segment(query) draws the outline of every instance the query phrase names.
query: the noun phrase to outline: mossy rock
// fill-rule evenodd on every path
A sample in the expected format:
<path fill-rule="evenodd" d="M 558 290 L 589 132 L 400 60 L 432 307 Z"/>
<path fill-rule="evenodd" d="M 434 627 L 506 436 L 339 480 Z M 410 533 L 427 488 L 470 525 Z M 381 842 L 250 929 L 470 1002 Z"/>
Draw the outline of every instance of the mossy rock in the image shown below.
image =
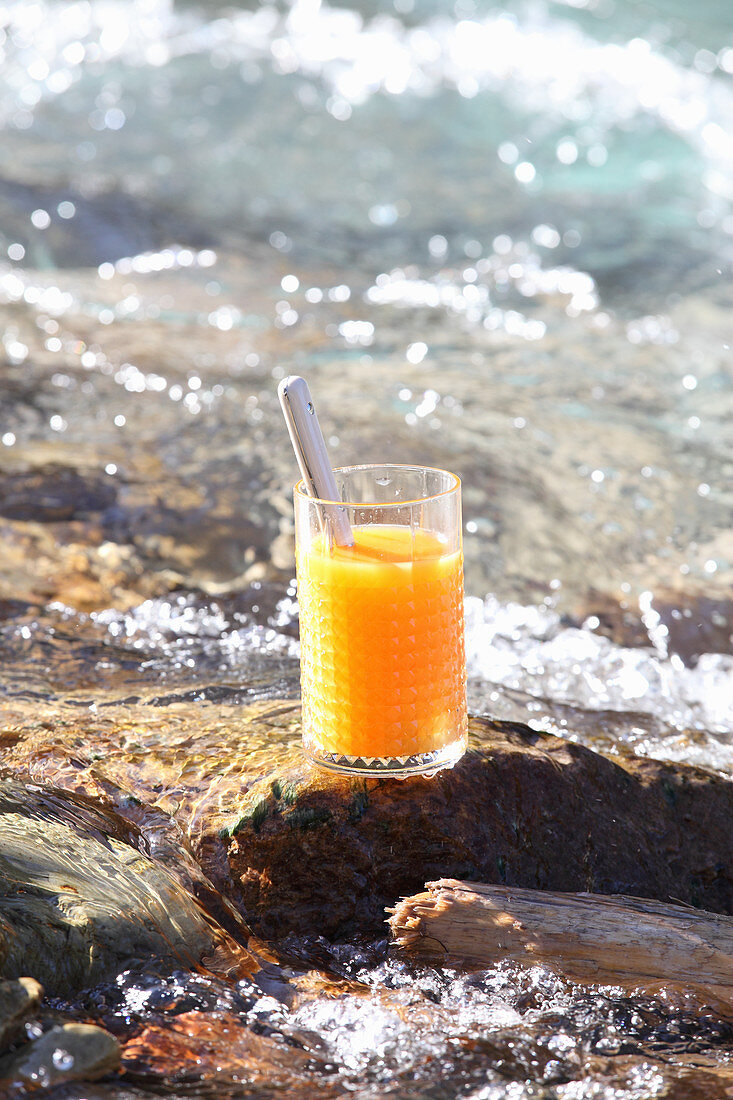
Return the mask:
<path fill-rule="evenodd" d="M 428 779 L 352 779 L 315 771 L 296 750 L 286 764 L 253 785 L 219 833 L 226 848 L 231 890 L 251 926 L 265 938 L 277 939 L 290 933 L 321 934 L 330 938 L 383 934 L 385 909 L 400 897 L 421 890 L 425 881 L 446 877 L 555 890 L 618 893 L 680 901 L 718 912 L 733 913 L 733 784 L 700 769 L 628 756 L 612 760 L 570 742 L 517 724 L 471 719 L 475 747 L 453 768 Z"/>

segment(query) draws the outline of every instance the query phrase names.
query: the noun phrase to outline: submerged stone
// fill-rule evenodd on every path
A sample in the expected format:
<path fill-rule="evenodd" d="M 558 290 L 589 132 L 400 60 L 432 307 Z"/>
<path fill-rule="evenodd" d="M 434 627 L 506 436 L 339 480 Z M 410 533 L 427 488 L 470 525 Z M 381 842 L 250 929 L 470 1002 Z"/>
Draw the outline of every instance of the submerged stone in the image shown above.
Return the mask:
<path fill-rule="evenodd" d="M 246 1025 L 237 1015 L 221 1011 L 211 1013 L 188 1011 L 147 1027 L 124 1046 L 122 1065 L 126 1078 L 157 1089 L 166 1089 L 195 1081 L 208 1084 L 218 1096 L 229 1097 L 282 1094 L 294 1100 L 326 1100 L 344 1095 L 342 1087 L 319 1047 L 317 1036 L 302 1036 L 311 1039 L 312 1047 L 291 1034 L 271 1033 L 261 1024 L 259 1030 Z"/>
<path fill-rule="evenodd" d="M 29 972 L 41 981 L 49 994 L 65 994 L 100 981 L 113 979 L 124 964 L 156 958 L 165 963 L 194 968 L 203 967 L 235 975 L 250 974 L 259 968 L 253 957 L 221 929 L 174 878 L 140 849 L 145 846 L 133 828 L 112 812 L 92 807 L 86 800 L 0 779 L 0 975 L 13 979 Z"/>

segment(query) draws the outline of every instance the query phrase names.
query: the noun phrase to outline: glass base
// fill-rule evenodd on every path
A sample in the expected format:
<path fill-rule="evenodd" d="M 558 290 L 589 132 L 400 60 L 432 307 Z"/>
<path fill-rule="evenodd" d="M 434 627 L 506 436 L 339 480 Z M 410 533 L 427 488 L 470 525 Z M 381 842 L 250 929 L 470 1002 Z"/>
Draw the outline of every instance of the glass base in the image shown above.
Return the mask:
<path fill-rule="evenodd" d="M 433 776 L 440 770 L 453 767 L 465 753 L 467 745 L 466 738 L 462 737 L 448 745 L 431 752 L 419 753 L 404 757 L 390 757 L 378 758 L 345 755 L 330 753 L 304 746 L 304 752 L 309 761 L 317 768 L 333 773 L 352 776 L 377 778 L 381 777 L 404 778 L 417 775 Z"/>

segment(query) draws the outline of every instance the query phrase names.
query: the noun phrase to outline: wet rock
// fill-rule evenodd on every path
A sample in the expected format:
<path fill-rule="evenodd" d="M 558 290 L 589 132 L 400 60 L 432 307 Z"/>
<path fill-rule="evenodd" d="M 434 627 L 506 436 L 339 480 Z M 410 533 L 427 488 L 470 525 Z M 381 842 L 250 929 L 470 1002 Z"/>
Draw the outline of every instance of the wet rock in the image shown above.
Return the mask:
<path fill-rule="evenodd" d="M 474 718 L 470 727 L 484 747 L 468 753 L 456 767 L 432 779 L 354 780 L 313 772 L 298 755 L 251 787 L 242 803 L 242 814 L 229 819 L 223 832 L 232 884 L 253 927 L 267 939 L 292 933 L 318 933 L 331 938 L 381 933 L 385 906 L 422 887 L 423 881 L 440 876 L 562 891 L 617 893 L 681 902 L 718 912 L 733 913 L 733 860 L 729 840 L 733 819 L 733 784 L 695 768 L 632 757 L 610 760 L 585 748 L 517 724 Z"/>
<path fill-rule="evenodd" d="M 593 628 L 594 632 L 608 638 L 616 644 L 626 647 L 649 647 L 651 643 L 648 632 L 642 621 L 638 605 L 630 604 L 630 598 L 617 598 L 610 594 L 592 589 L 565 616 L 564 622 L 569 626 L 579 628 L 590 619 L 596 618 L 598 622 Z"/>
<path fill-rule="evenodd" d="M 216 593 L 240 590 L 249 565 L 256 564 L 281 583 L 293 573 L 292 548 L 286 538 L 278 569 L 270 562 L 275 534 L 273 511 L 267 503 L 268 486 L 259 486 L 262 507 L 242 509 L 241 501 L 258 472 L 251 465 L 239 474 L 240 481 L 232 485 L 209 485 L 207 490 L 174 475 L 161 461 L 138 454 L 122 469 L 122 457 L 104 468 L 95 449 L 28 449 L 14 456 L 0 476 L 0 539 L 5 567 L 0 582 L 0 601 L 23 600 L 41 605 L 57 601 L 84 612 L 109 607 L 128 608 L 152 596 L 163 595 L 184 583 Z"/>
<path fill-rule="evenodd" d="M 235 706 L 218 703 L 192 706 L 192 699 L 153 706 L 130 702 L 81 711 L 78 707 L 52 707 L 16 700 L 5 710 L 6 726 L 0 729 L 0 764 L 21 782 L 41 783 L 89 797 L 102 812 L 113 811 L 106 821 L 117 820 L 141 836 L 155 858 L 166 865 L 186 889 L 198 889 L 181 843 L 185 837 L 199 864 L 216 873 L 216 885 L 229 885 L 228 866 L 220 832 L 238 812 L 248 788 L 271 770 L 300 757 L 300 706 L 290 698 Z"/>
<path fill-rule="evenodd" d="M 41 523 L 66 521 L 86 516 L 90 513 L 104 511 L 115 503 L 117 492 L 112 480 L 102 472 L 82 472 L 74 468 L 57 465 L 47 466 L 25 471 L 11 471 L 0 480 L 0 515 L 17 520 L 28 520 Z"/>
<path fill-rule="evenodd" d="M 0 621 L 13 619 L 22 615 L 28 611 L 31 606 L 25 601 L 14 599 L 8 599 L 0 598 Z"/>
<path fill-rule="evenodd" d="M 36 1010 L 44 993 L 40 984 L 32 978 L 22 977 L 16 980 L 6 981 L 0 980 L 0 1052 L 13 1042 L 20 1032 L 24 1023 Z"/>
<path fill-rule="evenodd" d="M 216 1096 L 268 1095 L 281 1092 L 289 1097 L 309 1100 L 316 1095 L 324 1099 L 344 1095 L 339 1081 L 322 1078 L 325 1060 L 321 1052 L 312 1050 L 290 1037 L 286 1042 L 281 1035 L 258 1034 L 256 1030 L 246 1027 L 238 1017 L 223 1012 L 207 1013 L 192 1011 L 168 1019 L 164 1025 L 157 1024 L 146 1028 L 125 1045 L 122 1064 L 127 1079 L 157 1087 L 203 1081 L 216 1090 Z"/>
<path fill-rule="evenodd" d="M 96 267 L 101 263 L 167 244 L 172 240 L 184 240 L 194 247 L 201 248 L 212 239 L 209 233 L 191 228 L 188 220 L 176 215 L 167 203 L 164 209 L 142 196 L 132 196 L 121 190 L 112 189 L 86 194 L 71 186 L 48 186 L 45 182 L 38 184 L 1 177 L 0 182 L 0 213 L 5 221 L 21 220 L 28 226 L 31 214 L 36 208 L 56 209 L 59 203 L 73 201 L 75 213 L 72 219 L 53 219 L 42 246 L 32 230 L 17 237 L 22 240 L 31 261 L 43 266 L 50 264 L 55 268 L 86 266 Z"/>
<path fill-rule="evenodd" d="M 0 1061 L 0 1084 L 11 1090 L 21 1088 L 25 1091 L 46 1090 L 70 1081 L 96 1080 L 117 1069 L 120 1062 L 120 1049 L 118 1041 L 104 1029 L 93 1025 L 67 1023 L 55 1027 Z"/>
<path fill-rule="evenodd" d="M 715 598 L 701 594 L 663 592 L 654 596 L 651 609 L 659 615 L 660 624 L 667 629 L 668 652 L 680 655 L 687 666 L 694 667 L 703 653 L 733 653 L 733 599 Z"/>
<path fill-rule="evenodd" d="M 22 599 L 28 606 L 57 601 L 83 612 L 111 606 L 126 608 L 138 604 L 147 597 L 168 593 L 181 579 L 164 570 L 145 575 L 140 557 L 134 547 L 117 545 L 105 540 L 103 529 L 92 522 L 45 523 L 0 520 L 0 539 L 3 549 L 3 569 L 0 578 L 0 598 L 10 614 Z"/>
<path fill-rule="evenodd" d="M 580 627 L 592 616 L 598 621 L 593 630 L 620 645 L 631 647 L 650 647 L 653 643 L 649 632 L 662 631 L 655 636 L 662 641 L 668 654 L 678 655 L 688 667 L 694 667 L 703 653 L 733 653 L 733 600 L 692 591 L 677 591 L 662 589 L 655 592 L 643 611 L 633 597 L 619 598 L 592 589 L 566 618 L 569 625 Z"/>
<path fill-rule="evenodd" d="M 144 853 L 140 835 L 117 815 L 92 806 L 88 801 L 0 779 L 0 975 L 11 978 L 32 972 L 51 995 L 64 994 L 115 976 L 124 964 L 155 957 L 170 965 L 207 966 L 219 973 L 250 974 L 260 968 L 253 958 L 208 916 L 176 880 Z"/>
<path fill-rule="evenodd" d="M 185 890 L 193 890 L 219 922 L 225 918 L 202 892 L 190 865 L 196 860 L 205 879 L 235 904 L 253 930 L 268 940 L 296 932 L 339 938 L 353 934 L 384 935 L 384 907 L 422 889 L 426 880 L 450 877 L 545 889 L 625 894 L 687 903 L 718 912 L 733 913 L 733 859 L 729 839 L 733 821 L 733 783 L 697 768 L 626 755 L 608 758 L 571 742 L 514 723 L 471 719 L 472 750 L 457 767 L 432 779 L 351 781 L 310 770 L 300 751 L 300 708 L 291 699 L 243 705 L 174 703 L 153 707 L 132 703 L 85 714 L 36 707 L 33 719 L 18 708 L 18 721 L 0 735 L 3 766 L 17 775 L 88 795 L 144 841 Z M 182 836 L 190 846 L 188 861 L 180 856 Z"/>

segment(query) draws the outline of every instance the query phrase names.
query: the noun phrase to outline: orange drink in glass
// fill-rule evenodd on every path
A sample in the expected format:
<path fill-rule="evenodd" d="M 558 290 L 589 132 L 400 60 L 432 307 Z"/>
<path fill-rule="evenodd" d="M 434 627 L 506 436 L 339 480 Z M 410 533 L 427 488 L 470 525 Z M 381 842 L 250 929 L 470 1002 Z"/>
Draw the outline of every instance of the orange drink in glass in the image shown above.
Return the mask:
<path fill-rule="evenodd" d="M 304 751 L 316 765 L 333 771 L 359 775 L 407 775 L 433 772 L 455 763 L 465 751 L 467 725 L 463 609 L 460 479 L 445 471 L 416 466 L 372 465 L 334 470 L 340 502 L 319 501 L 308 495 L 301 481 L 295 488 L 297 578 L 300 619 Z M 354 542 L 348 546 L 335 542 L 338 529 L 333 520 L 336 509 L 348 518 Z"/>

